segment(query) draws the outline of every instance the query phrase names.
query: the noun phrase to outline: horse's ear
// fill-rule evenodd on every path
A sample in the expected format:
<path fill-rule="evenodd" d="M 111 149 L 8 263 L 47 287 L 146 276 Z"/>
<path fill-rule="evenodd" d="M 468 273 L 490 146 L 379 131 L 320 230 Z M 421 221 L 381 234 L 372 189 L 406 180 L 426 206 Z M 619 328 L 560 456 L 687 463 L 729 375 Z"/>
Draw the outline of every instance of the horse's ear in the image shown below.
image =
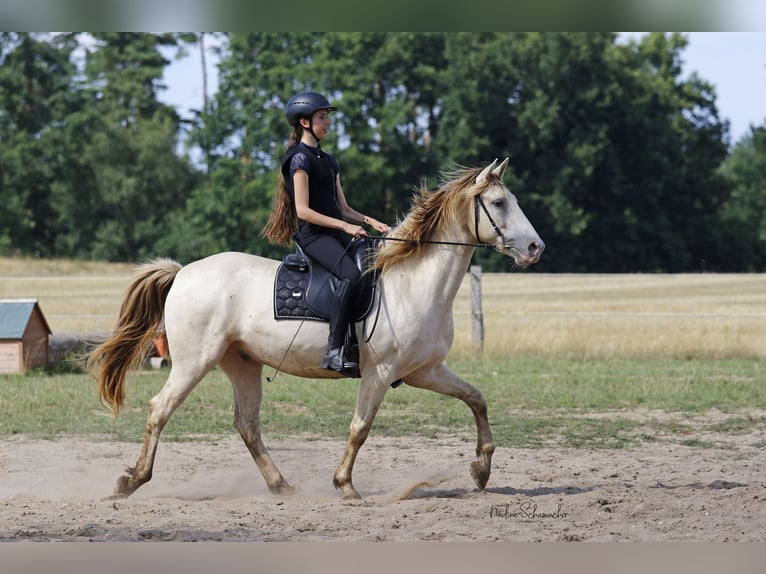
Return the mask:
<path fill-rule="evenodd" d="M 491 172 L 499 178 L 502 179 L 504 175 L 504 173 L 509 163 L 509 159 L 507 156 L 504 161 L 498 166 L 494 169 Z"/>
<path fill-rule="evenodd" d="M 477 184 L 481 184 L 486 182 L 489 175 L 495 167 L 497 163 L 497 159 L 494 159 L 492 163 L 483 170 L 482 171 L 477 178 L 476 181 Z"/>

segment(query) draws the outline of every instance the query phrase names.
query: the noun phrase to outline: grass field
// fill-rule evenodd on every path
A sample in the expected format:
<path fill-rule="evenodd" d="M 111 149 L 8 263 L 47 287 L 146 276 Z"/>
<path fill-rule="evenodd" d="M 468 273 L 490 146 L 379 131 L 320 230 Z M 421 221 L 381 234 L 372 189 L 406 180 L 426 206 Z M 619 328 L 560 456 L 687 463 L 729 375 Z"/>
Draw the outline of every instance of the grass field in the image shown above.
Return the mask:
<path fill-rule="evenodd" d="M 13 298 L 37 298 L 48 322 L 53 332 L 64 331 L 90 331 L 111 329 L 117 314 L 123 292 L 127 286 L 134 266 L 126 264 L 113 264 L 64 260 L 44 260 L 28 258 L 0 258 L 0 299 Z"/>
<path fill-rule="evenodd" d="M 483 309 L 485 330 L 484 357 L 528 355 L 580 358 L 642 357 L 667 358 L 763 358 L 766 354 L 766 276 L 759 274 L 616 275 L 576 274 L 539 274 L 519 272 L 512 274 L 484 274 L 482 278 Z M 0 258 L 0 298 L 37 298 L 53 331 L 87 331 L 111 329 L 133 269 L 132 265 L 82 262 Z M 455 302 L 456 336 L 452 352 L 466 358 L 474 354 L 471 344 L 470 283 L 466 278 Z"/>
<path fill-rule="evenodd" d="M 467 278 L 455 303 L 456 339 L 448 366 L 481 389 L 490 404 L 490 417 L 498 444 L 521 447 L 556 445 L 619 448 L 659 438 L 683 443 L 700 414 L 714 409 L 729 415 L 710 431 L 740 433 L 766 428 L 766 378 L 762 360 L 766 351 L 766 278 L 762 275 L 560 275 L 523 273 L 483 275 L 482 282 L 485 340 L 483 353 L 476 354 L 471 345 L 470 286 Z M 42 437 L 82 433 L 118 439 L 141 440 L 147 400 L 161 387 L 167 371 L 140 371 L 128 384 L 128 406 L 116 421 L 98 403 L 95 383 L 84 374 L 34 373 L 24 376 L 0 376 L 0 438 L 18 433 Z M 37 297 L 53 331 L 110 330 L 133 266 L 26 259 L 0 259 L 0 298 Z M 359 382 L 299 380 L 282 374 L 275 382 L 266 384 L 263 417 L 266 436 L 302 434 L 345 437 Z M 372 431 L 386 435 L 423 435 L 458 434 L 473 437 L 472 418 L 466 406 L 456 400 L 404 387 L 389 392 Z M 200 384 L 169 423 L 164 436 L 172 440 L 231 435 L 233 404 L 230 387 L 218 370 Z M 624 415 L 637 410 L 651 415 L 640 417 Z"/>

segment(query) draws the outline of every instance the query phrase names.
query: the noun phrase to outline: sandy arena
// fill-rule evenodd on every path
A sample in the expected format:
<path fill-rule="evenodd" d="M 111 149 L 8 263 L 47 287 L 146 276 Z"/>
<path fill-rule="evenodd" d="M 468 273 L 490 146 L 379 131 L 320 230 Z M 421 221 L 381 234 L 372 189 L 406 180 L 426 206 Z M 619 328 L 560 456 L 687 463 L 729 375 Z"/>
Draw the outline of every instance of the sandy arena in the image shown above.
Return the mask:
<path fill-rule="evenodd" d="M 444 440 L 376 437 L 373 433 L 356 461 L 354 482 L 364 500 L 344 501 L 330 484 L 344 446 L 341 441 L 300 438 L 266 442 L 275 461 L 298 494 L 286 498 L 271 495 L 239 436 L 217 442 L 160 443 L 153 480 L 128 499 L 114 501 L 107 499 L 122 468 L 135 462 L 139 444 L 89 442 L 73 438 L 45 441 L 16 437 L 0 442 L 0 541 L 482 541 L 757 541 L 766 539 L 766 459 L 757 444 L 763 432 L 722 437 L 722 448 L 689 447 L 670 442 L 652 443 L 628 450 L 538 449 L 497 448 L 487 492 L 477 492 L 468 472 L 474 446 L 467 436 Z"/>

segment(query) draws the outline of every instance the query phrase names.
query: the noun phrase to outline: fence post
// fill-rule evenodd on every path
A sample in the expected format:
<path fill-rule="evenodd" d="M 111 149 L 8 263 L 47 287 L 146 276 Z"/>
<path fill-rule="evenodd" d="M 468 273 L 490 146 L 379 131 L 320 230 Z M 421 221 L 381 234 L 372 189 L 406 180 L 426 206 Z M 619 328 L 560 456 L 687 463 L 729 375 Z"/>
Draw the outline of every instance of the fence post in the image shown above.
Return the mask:
<path fill-rule="evenodd" d="M 484 330 L 483 323 L 481 284 L 481 266 L 470 265 L 471 285 L 471 306 L 472 328 L 472 344 L 475 351 L 483 351 Z"/>

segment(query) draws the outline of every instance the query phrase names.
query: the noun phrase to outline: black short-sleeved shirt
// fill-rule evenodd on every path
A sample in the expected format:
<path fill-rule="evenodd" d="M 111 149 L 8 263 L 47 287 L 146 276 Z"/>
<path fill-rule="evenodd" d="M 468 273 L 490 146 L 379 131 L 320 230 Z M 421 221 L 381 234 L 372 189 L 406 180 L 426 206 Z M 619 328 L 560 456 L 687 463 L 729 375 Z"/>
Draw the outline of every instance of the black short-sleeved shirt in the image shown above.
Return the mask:
<path fill-rule="evenodd" d="M 296 169 L 302 169 L 309 175 L 309 207 L 318 212 L 333 218 L 342 219 L 342 215 L 337 201 L 335 180 L 339 172 L 338 163 L 332 155 L 317 147 L 309 146 L 301 142 L 292 146 L 287 150 L 282 159 L 282 172 L 285 178 L 286 185 L 294 202 L 294 192 L 293 175 Z M 299 220 L 299 236 L 336 232 L 334 230 Z"/>
<path fill-rule="evenodd" d="M 334 157 L 320 149 L 300 143 L 289 148 L 282 159 L 282 172 L 285 178 L 286 185 L 294 202 L 294 190 L 293 175 L 298 168 L 303 170 L 309 175 L 309 207 L 317 212 L 342 220 L 342 215 L 337 200 L 336 178 L 339 172 L 338 165 Z M 299 230 L 296 238 L 306 254 L 338 277 L 355 282 L 359 280 L 359 270 L 354 259 L 347 254 L 348 247 L 353 238 L 342 231 L 310 223 L 299 219 Z"/>

